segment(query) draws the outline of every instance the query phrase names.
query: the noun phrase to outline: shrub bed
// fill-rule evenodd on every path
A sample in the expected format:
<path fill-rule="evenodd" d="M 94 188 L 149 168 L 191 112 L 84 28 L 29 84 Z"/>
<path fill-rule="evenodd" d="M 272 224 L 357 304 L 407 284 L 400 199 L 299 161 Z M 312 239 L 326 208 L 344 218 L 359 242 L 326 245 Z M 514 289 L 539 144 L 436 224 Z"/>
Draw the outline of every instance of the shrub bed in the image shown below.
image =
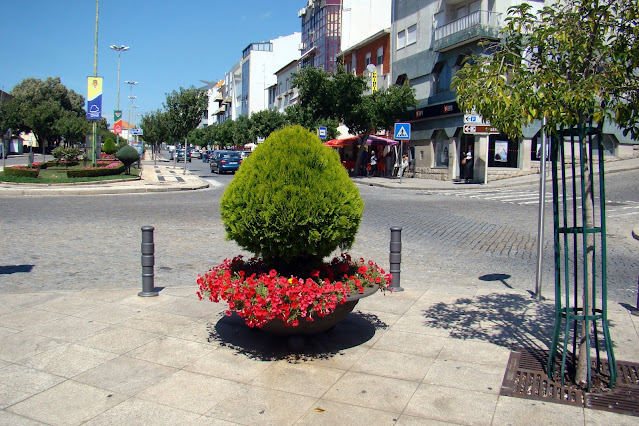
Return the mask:
<path fill-rule="evenodd" d="M 29 177 L 36 178 L 38 177 L 39 169 L 38 167 L 32 168 L 25 166 L 9 166 L 4 168 L 4 173 L 6 176 Z"/>
<path fill-rule="evenodd" d="M 125 168 L 124 164 L 118 161 L 112 161 L 104 162 L 100 161 L 96 163 L 97 167 L 88 167 L 77 169 L 73 169 L 67 170 L 67 175 L 69 178 L 84 177 L 94 177 L 112 175 L 116 175 L 120 174 L 124 172 Z"/>

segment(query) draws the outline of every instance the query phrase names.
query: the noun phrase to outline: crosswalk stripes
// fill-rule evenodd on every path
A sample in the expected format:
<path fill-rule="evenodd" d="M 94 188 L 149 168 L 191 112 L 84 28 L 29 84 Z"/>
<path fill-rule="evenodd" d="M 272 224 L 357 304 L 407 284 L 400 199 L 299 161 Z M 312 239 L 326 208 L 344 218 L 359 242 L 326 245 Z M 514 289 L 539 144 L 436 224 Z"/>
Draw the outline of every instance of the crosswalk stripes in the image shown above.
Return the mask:
<path fill-rule="evenodd" d="M 537 205 L 539 202 L 539 194 L 537 191 L 527 190 L 505 189 L 501 190 L 488 189 L 484 190 L 466 190 L 434 191 L 429 191 L 428 194 L 433 195 L 454 196 L 475 199 L 521 205 Z M 639 201 L 633 201 L 613 202 L 609 201 L 606 207 L 607 217 L 626 218 L 631 219 L 635 217 L 639 217 Z M 552 204 L 552 192 L 548 191 L 545 196 L 546 204 Z M 577 197 L 579 209 L 581 197 Z"/>

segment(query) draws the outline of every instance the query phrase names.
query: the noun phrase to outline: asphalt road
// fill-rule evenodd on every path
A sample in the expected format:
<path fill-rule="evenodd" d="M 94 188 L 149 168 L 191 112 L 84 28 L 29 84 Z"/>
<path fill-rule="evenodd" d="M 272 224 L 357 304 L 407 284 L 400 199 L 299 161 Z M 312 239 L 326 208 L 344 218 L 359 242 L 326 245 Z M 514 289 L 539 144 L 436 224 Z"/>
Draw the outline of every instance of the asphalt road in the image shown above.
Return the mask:
<path fill-rule="evenodd" d="M 156 266 L 156 285 L 195 285 L 196 277 L 229 256 L 242 253 L 234 242 L 226 241 L 219 214 L 219 200 L 232 175 L 214 175 L 201 160 L 194 159 L 186 166 L 199 176 L 214 183 L 208 190 L 170 193 L 65 197 L 4 197 L 0 202 L 0 216 L 3 222 L 0 270 L 0 292 L 126 288 L 138 289 L 141 285 L 140 250 L 140 227 L 147 224 L 155 226 Z M 498 281 L 505 287 L 534 290 L 537 246 L 537 205 L 516 199 L 537 191 L 535 186 L 511 190 L 512 196 L 500 199 L 491 192 L 461 193 L 415 191 L 359 186 L 367 207 L 351 254 L 372 259 L 387 268 L 390 226 L 401 226 L 403 230 L 402 276 L 408 284 L 413 280 L 429 280 L 441 273 L 449 272 L 474 279 L 478 286 L 487 281 Z M 608 199 L 617 204 L 609 209 L 608 256 L 609 299 L 635 305 L 639 270 L 639 242 L 630 237 L 630 230 L 639 220 L 639 200 L 631 182 L 637 182 L 639 171 L 610 174 L 607 180 Z M 547 210 L 542 294 L 551 294 L 554 284 L 552 238 L 552 216 L 550 206 Z"/>

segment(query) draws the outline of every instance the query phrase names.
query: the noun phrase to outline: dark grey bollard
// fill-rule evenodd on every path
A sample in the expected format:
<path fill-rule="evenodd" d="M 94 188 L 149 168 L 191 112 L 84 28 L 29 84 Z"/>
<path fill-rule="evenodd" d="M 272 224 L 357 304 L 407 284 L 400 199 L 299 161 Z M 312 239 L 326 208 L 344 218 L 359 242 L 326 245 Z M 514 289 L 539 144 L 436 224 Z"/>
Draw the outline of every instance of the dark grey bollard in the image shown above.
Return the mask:
<path fill-rule="evenodd" d="M 389 257 L 390 263 L 390 272 L 393 278 L 392 279 L 390 289 L 393 291 L 401 291 L 405 290 L 400 286 L 401 249 L 402 247 L 401 240 L 401 235 L 402 227 L 391 227 L 390 253 Z"/>
<path fill-rule="evenodd" d="M 158 292 L 155 291 L 154 284 L 154 241 L 153 236 L 154 226 L 142 226 L 141 262 L 142 266 L 142 292 L 138 292 L 138 296 L 147 297 L 157 296 Z"/>

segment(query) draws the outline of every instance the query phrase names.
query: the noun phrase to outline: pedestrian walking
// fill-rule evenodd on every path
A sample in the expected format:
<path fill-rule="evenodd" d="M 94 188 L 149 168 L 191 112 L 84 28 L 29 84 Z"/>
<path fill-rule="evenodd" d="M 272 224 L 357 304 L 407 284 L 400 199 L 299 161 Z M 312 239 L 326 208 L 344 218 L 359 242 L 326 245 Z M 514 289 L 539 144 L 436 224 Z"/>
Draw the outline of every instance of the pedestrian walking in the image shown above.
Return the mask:
<path fill-rule="evenodd" d="M 370 157 L 370 173 L 369 175 L 375 176 L 377 171 L 377 162 L 378 164 L 377 156 L 375 151 L 373 151 Z"/>

